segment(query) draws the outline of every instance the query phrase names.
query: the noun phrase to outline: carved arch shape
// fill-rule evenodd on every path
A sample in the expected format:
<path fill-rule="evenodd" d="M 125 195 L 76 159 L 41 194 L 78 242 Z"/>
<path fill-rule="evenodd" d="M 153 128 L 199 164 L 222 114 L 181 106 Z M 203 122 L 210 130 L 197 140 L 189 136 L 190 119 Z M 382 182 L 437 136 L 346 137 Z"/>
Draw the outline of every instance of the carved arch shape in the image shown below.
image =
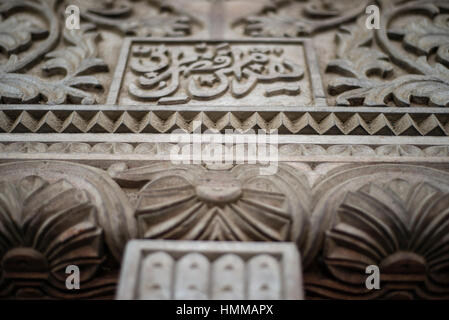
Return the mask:
<path fill-rule="evenodd" d="M 118 166 L 110 171 L 115 180 L 122 186 L 136 187 L 140 189 L 136 212 L 140 237 L 185 240 L 281 241 L 292 241 L 297 239 L 300 246 L 303 242 L 308 224 L 308 185 L 288 166 L 280 166 L 277 173 L 271 176 L 260 176 L 261 167 L 256 165 L 238 165 L 230 170 L 209 170 L 197 165 L 176 165 L 165 163 L 156 163 L 145 167 L 128 169 L 124 166 L 121 171 Z"/>
<path fill-rule="evenodd" d="M 126 196 L 117 184 L 104 172 L 98 169 L 91 167 L 74 163 L 55 161 L 26 161 L 0 165 L 0 181 L 5 182 L 20 180 L 28 176 L 39 176 L 50 182 L 54 182 L 60 180 L 66 180 L 76 188 L 88 193 L 91 199 L 96 208 L 100 227 L 104 230 L 105 241 L 111 253 L 119 263 L 127 241 L 136 237 L 136 224 L 133 215 L 133 210 L 129 203 Z"/>

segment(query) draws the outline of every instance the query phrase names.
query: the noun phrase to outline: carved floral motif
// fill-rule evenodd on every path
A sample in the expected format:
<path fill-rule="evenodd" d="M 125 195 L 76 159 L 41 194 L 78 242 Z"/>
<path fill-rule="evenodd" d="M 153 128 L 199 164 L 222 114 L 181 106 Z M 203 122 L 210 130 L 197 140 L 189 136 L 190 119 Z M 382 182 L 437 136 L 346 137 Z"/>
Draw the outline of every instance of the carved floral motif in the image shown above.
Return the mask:
<path fill-rule="evenodd" d="M 41 14 L 46 19 L 49 26 L 48 35 L 45 40 L 20 55 L 14 53 L 22 50 L 31 44 L 32 38 L 38 35 L 47 34 L 47 31 L 35 26 L 33 22 L 12 16 L 3 22 L 0 26 L 11 30 L 4 33 L 0 41 L 0 47 L 4 48 L 8 54 L 8 61 L 0 67 L 0 100 L 5 103 L 37 103 L 43 100 L 50 104 L 61 104 L 69 101 L 86 104 L 95 104 L 95 97 L 85 89 L 101 89 L 102 85 L 95 77 L 84 75 L 87 73 L 107 70 L 107 66 L 98 57 L 96 46 L 97 32 L 92 32 L 93 25 L 84 24 L 80 30 L 72 30 L 64 29 L 64 38 L 71 46 L 61 49 L 50 51 L 58 41 L 60 34 L 58 18 L 54 10 L 56 4 L 54 0 L 25 1 L 21 0 L 17 1 L 3 0 L 0 4 L 0 13 L 5 14 L 15 10 L 25 9 L 34 10 Z M 41 69 L 48 73 L 61 73 L 65 76 L 59 80 L 47 80 L 33 75 L 21 73 L 22 70 L 28 67 L 37 60 L 44 57 L 48 59 Z"/>
<path fill-rule="evenodd" d="M 71 184 L 63 179 L 51 184 L 36 176 L 29 176 L 16 182 L 0 182 L 0 258 L 2 262 L 0 269 L 0 295 L 11 294 L 13 290 L 18 297 L 25 297 L 49 295 L 54 296 L 63 295 L 67 290 L 65 286 L 66 275 L 65 270 L 68 265 L 77 265 L 80 269 L 81 281 L 82 285 L 91 280 L 104 260 L 102 230 L 98 226 L 96 214 L 96 208 L 85 191 L 75 189 Z"/>
<path fill-rule="evenodd" d="M 245 34 L 255 37 L 295 37 L 308 35 L 330 28 L 338 26 L 354 19 L 363 12 L 370 2 L 369 0 L 357 1 L 356 6 L 353 1 L 337 1 L 321 0 L 315 1 L 273 0 L 272 3 L 266 6 L 258 13 L 235 22 L 235 24 L 243 24 Z"/>
<path fill-rule="evenodd" d="M 331 61 L 328 65 L 328 72 L 333 72 L 343 76 L 330 81 L 328 89 L 330 93 L 338 96 L 336 101 L 338 105 L 395 106 L 425 105 L 436 106 L 449 106 L 449 93 L 448 46 L 449 32 L 448 15 L 440 13 L 448 7 L 447 2 L 436 0 L 432 1 L 412 1 L 396 6 L 387 1 L 383 1 L 381 20 L 382 26 L 377 30 L 369 30 L 364 27 L 365 17 L 361 17 L 357 25 L 344 28 L 337 34 L 337 60 Z M 402 16 L 415 11 L 423 11 L 431 18 L 421 17 L 399 29 L 391 29 L 390 25 L 397 16 Z M 391 78 L 393 67 L 389 61 L 406 70 L 409 74 Z M 393 43 L 393 39 L 401 40 L 404 49 L 400 49 Z M 389 79 L 382 81 L 372 77 L 373 73 Z M 373 47 L 372 42 L 374 35 L 380 49 Z M 404 50 L 413 53 L 417 58 L 411 57 Z M 430 62 L 435 55 L 435 63 Z"/>
<path fill-rule="evenodd" d="M 365 267 L 369 265 L 379 265 L 381 282 L 385 292 L 396 288 L 395 296 L 410 296 L 409 290 L 423 297 L 429 297 L 434 294 L 447 297 L 449 282 L 447 260 L 449 256 L 447 249 L 449 225 L 449 195 L 426 183 L 412 185 L 402 180 L 394 180 L 384 186 L 370 184 L 355 192 L 348 193 L 338 211 L 338 222 L 327 234 L 324 252 L 325 262 L 332 274 L 342 282 L 362 287 L 366 279 Z"/>
<path fill-rule="evenodd" d="M 145 7 L 144 14 L 140 15 L 137 8 L 133 6 L 133 2 L 125 0 L 103 0 L 93 2 L 88 0 L 86 1 L 80 1 L 81 17 L 94 24 L 99 27 L 103 27 L 119 31 L 123 35 L 150 36 L 154 37 L 177 36 L 186 36 L 192 34 L 192 27 L 194 23 L 200 24 L 198 20 L 179 6 L 174 1 L 166 0 L 155 0 L 147 1 L 149 5 Z M 155 7 L 155 12 L 150 14 L 147 13 L 151 7 Z"/>
<path fill-rule="evenodd" d="M 97 169 L 76 164 L 48 161 L 30 161 L 0 165 L 0 297 L 39 298 L 84 298 L 111 297 L 114 293 L 117 278 L 118 264 L 121 260 L 123 249 L 129 239 L 136 237 L 134 221 L 126 197 L 108 176 Z M 68 290 L 66 286 L 67 273 L 65 268 L 70 265 L 78 266 L 80 271 L 80 290 Z"/>

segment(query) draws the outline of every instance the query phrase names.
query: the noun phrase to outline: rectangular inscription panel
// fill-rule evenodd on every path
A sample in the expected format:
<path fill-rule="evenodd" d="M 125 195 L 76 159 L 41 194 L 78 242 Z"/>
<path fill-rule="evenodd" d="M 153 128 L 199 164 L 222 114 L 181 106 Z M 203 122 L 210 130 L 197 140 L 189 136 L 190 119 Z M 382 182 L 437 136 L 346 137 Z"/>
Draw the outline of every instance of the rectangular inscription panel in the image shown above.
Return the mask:
<path fill-rule="evenodd" d="M 292 107 L 318 105 L 323 105 L 324 95 L 312 47 L 308 40 L 254 40 L 236 41 L 169 40 L 152 40 L 148 38 L 128 38 L 125 42 L 108 99 L 108 104 L 135 105 L 179 105 L 188 107 L 201 106 L 216 106 L 225 109 L 231 106 L 241 106 L 256 105 L 263 109 L 275 106 Z"/>

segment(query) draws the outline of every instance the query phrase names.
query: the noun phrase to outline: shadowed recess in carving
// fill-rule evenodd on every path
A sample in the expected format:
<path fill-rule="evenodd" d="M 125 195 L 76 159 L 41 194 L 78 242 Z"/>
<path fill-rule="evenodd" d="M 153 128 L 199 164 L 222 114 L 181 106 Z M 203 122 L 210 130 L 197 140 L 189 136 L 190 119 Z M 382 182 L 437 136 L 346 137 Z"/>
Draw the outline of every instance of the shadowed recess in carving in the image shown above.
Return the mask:
<path fill-rule="evenodd" d="M 301 91 L 300 81 L 304 75 L 304 69 L 301 65 L 301 45 L 295 47 L 297 57 L 292 57 L 292 50 L 287 46 L 251 45 L 224 43 L 215 45 L 203 43 L 199 43 L 193 46 L 186 46 L 181 43 L 177 46 L 169 45 L 148 45 L 143 43 L 132 45 L 129 67 L 135 77 L 128 75 L 126 83 L 132 82 L 128 85 L 130 95 L 137 100 L 157 102 L 159 104 L 185 104 L 193 100 L 216 100 L 230 93 L 230 97 L 240 99 L 245 97 L 252 93 L 263 96 L 267 98 L 280 95 L 288 95 L 297 96 Z M 285 48 L 289 48 L 288 52 L 284 53 Z M 126 99 L 127 104 L 132 103 Z"/>
<path fill-rule="evenodd" d="M 181 112 L 168 112 L 163 115 L 156 112 L 118 112 L 112 115 L 108 112 L 99 111 L 94 113 L 73 111 L 68 116 L 62 116 L 52 111 L 47 111 L 42 115 L 38 116 L 28 111 L 24 111 L 11 114 L 0 110 L 0 131 L 10 133 L 28 132 L 33 133 L 45 132 L 64 133 L 170 133 L 177 129 L 181 129 L 188 133 L 194 132 L 193 121 L 199 121 L 206 129 L 213 129 L 224 133 L 226 129 L 231 128 L 243 131 L 251 129 L 260 129 L 270 132 L 277 129 L 279 134 L 309 134 L 328 135 L 332 134 L 355 135 L 436 136 L 449 135 L 449 122 L 445 114 L 417 114 L 411 113 L 401 114 L 375 113 L 371 114 L 361 113 L 355 113 L 349 116 L 341 113 L 331 113 L 313 112 L 299 113 L 279 112 L 275 114 L 268 112 L 253 112 L 243 116 L 229 111 L 222 115 L 218 114 L 216 119 L 213 114 L 206 112 L 199 112 L 187 117 Z"/>
<path fill-rule="evenodd" d="M 403 107 L 424 105 L 445 107 L 449 106 L 449 22 L 449 15 L 443 14 L 449 7 L 446 1 L 434 0 L 432 1 L 410 1 L 395 5 L 390 1 L 382 1 L 382 13 L 380 20 L 382 24 L 378 30 L 370 30 L 365 27 L 365 17 L 361 16 L 357 24 L 342 28 L 336 35 L 337 45 L 337 54 L 336 59 L 328 63 L 327 71 L 339 74 L 341 76 L 329 81 L 328 86 L 329 93 L 337 96 L 336 101 L 338 105 L 395 106 Z M 401 26 L 390 27 L 395 19 L 418 11 L 426 13 L 427 17 L 421 16 Z M 394 64 L 410 74 L 392 76 L 397 71 Z M 399 41 L 403 42 L 401 48 L 395 44 Z M 378 75 L 383 79 L 377 79 L 372 75 Z"/>

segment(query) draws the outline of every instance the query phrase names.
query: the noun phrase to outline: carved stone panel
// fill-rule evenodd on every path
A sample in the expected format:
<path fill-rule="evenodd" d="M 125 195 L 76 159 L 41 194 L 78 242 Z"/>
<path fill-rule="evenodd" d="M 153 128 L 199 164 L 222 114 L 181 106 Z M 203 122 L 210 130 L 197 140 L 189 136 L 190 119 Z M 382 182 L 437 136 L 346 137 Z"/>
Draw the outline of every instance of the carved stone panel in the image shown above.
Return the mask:
<path fill-rule="evenodd" d="M 117 299 L 155 299 L 196 300 L 214 299 L 223 300 L 277 300 L 282 299 L 295 300 L 303 298 L 300 259 L 294 244 L 230 243 L 219 242 L 159 241 L 146 241 L 131 241 L 127 247 L 121 273 L 117 295 Z"/>
<path fill-rule="evenodd" d="M 320 104 L 324 98 L 321 81 L 318 76 L 314 50 L 309 41 L 304 39 L 271 41 L 271 40 L 220 41 L 182 40 L 153 40 L 149 38 L 132 38 L 125 41 L 108 99 L 109 104 L 133 105 L 137 104 L 156 105 L 178 105 L 197 106 L 206 104 L 219 107 L 241 106 L 258 104 L 261 108 L 277 105 L 281 97 L 283 106 L 292 107 Z"/>

